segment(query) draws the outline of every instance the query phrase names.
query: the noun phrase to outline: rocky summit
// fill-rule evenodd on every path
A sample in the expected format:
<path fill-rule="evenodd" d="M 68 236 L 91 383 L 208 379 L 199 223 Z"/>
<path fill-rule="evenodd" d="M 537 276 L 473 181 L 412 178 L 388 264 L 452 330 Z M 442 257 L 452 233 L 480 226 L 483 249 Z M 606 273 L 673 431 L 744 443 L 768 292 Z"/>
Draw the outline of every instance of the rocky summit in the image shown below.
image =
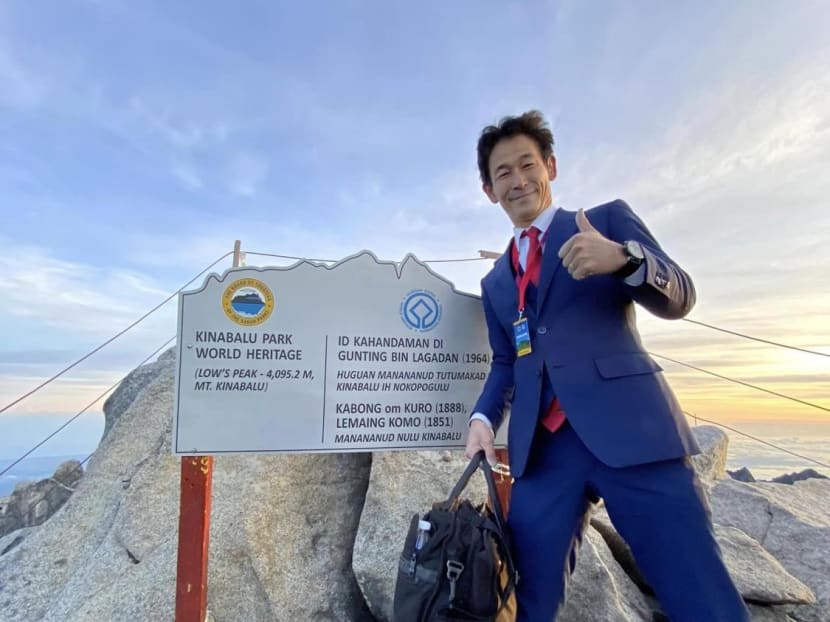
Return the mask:
<path fill-rule="evenodd" d="M 232 457 L 217 457 L 214 463 L 208 593 L 209 616 L 214 622 L 390 621 L 398 558 L 411 516 L 446 495 L 467 462 L 459 452 L 384 453 Z M 15 501 L 13 521 L 10 500 L 4 501 L 0 545 L 0 621 L 9 622 L 168 621 L 174 619 L 180 464 L 170 451 L 174 359 L 170 351 L 154 363 L 134 370 L 105 405 L 106 433 L 81 477 L 79 464 L 62 466 L 51 485 L 24 489 Z M 727 437 L 715 427 L 696 428 L 704 453 L 693 460 L 709 496 L 718 538 L 727 564 L 756 622 L 830 622 L 830 480 L 813 478 L 790 483 L 744 482 L 726 477 Z M 659 618 L 659 607 L 625 543 L 600 504 L 587 528 L 560 622 L 650 622 Z M 481 501 L 486 493 L 480 480 L 466 494 Z"/>
<path fill-rule="evenodd" d="M 24 527 L 29 527 L 42 524 L 57 511 L 70 498 L 83 474 L 83 468 L 78 460 L 69 460 L 59 465 L 52 477 L 36 482 L 22 482 L 16 486 L 10 497 L 0 499 L 0 537 Z"/>

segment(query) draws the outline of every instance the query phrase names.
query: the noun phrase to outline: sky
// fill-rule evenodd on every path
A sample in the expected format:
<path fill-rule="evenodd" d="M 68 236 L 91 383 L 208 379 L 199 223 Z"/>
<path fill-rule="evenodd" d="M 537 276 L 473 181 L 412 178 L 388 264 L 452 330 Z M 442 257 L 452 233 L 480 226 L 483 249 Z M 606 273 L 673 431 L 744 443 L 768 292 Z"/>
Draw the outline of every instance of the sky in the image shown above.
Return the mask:
<path fill-rule="evenodd" d="M 394 2 L 167 2 L 6 0 L 0 10 L 0 408 L 120 331 L 241 241 L 249 265 L 286 264 L 251 252 L 337 259 L 368 248 L 384 259 L 400 260 L 408 251 L 423 259 L 476 257 L 478 249 L 503 250 L 512 228 L 504 213 L 481 193 L 474 146 L 483 126 L 534 107 L 546 113 L 555 135 L 559 175 L 552 188 L 556 205 L 578 210 L 621 197 L 642 217 L 665 249 L 695 280 L 699 301 L 689 318 L 767 339 L 829 353 L 830 175 L 830 15 L 824 2 L 500 2 L 481 0 Z M 656 320 L 641 311 L 641 329 L 649 351 L 829 407 L 830 358 L 760 345 L 688 323 Z M 175 334 L 175 300 L 130 332 L 0 418 L 0 456 L 32 445 L 51 424 L 77 412 Z M 754 420 L 826 424 L 830 414 L 752 391 L 658 358 L 686 410 L 727 423 Z M 99 429 L 83 418 L 56 438 L 55 454 L 95 446 Z M 475 292 L 490 263 L 433 264 L 462 290 Z"/>

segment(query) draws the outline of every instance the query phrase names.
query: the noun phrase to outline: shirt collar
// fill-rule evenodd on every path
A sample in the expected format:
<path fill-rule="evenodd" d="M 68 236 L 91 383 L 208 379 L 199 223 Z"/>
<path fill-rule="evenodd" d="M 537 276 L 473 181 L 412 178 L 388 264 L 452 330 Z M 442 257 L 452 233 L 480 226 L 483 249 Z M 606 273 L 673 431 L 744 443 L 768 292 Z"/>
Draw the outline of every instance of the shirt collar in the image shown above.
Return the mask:
<path fill-rule="evenodd" d="M 551 224 L 555 214 L 559 208 L 554 206 L 550 206 L 542 211 L 533 222 L 531 226 L 540 229 L 540 238 L 544 237 L 547 230 Z M 514 240 L 518 249 L 522 233 L 530 227 L 514 227 Z"/>

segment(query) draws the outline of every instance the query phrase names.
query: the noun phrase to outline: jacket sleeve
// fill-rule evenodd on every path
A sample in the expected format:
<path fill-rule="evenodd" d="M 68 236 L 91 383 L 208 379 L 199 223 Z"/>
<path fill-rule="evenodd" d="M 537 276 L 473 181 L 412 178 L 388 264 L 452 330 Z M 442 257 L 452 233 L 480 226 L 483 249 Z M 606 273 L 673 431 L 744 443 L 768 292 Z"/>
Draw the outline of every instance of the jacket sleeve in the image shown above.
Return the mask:
<path fill-rule="evenodd" d="M 515 359 L 515 351 L 511 338 L 500 323 L 490 302 L 486 290 L 482 283 L 482 300 L 492 354 L 491 367 L 480 396 L 472 412 L 478 412 L 485 415 L 493 425 L 494 430 L 498 430 L 503 420 L 508 404 L 512 398 L 514 386 L 514 376 L 513 367 Z"/>
<path fill-rule="evenodd" d="M 665 319 L 679 319 L 687 315 L 694 306 L 696 299 L 695 289 L 691 277 L 666 255 L 656 240 L 643 222 L 624 201 L 618 200 L 611 204 L 609 212 L 609 231 L 611 239 L 621 243 L 628 240 L 638 241 L 642 245 L 644 252 L 646 269 L 643 283 L 635 286 L 624 285 L 634 300 L 655 315 Z"/>

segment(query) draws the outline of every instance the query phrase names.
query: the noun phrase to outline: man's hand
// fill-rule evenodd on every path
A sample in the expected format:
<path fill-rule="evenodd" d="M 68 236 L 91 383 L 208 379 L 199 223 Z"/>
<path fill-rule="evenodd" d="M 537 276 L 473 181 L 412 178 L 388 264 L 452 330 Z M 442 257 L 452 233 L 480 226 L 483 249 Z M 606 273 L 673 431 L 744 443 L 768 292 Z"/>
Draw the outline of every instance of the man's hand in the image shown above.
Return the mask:
<path fill-rule="evenodd" d="M 494 444 L 494 433 L 491 427 L 479 419 L 474 419 L 470 424 L 467 442 L 465 450 L 465 455 L 468 459 L 472 459 L 480 450 L 484 450 L 487 461 L 491 466 L 497 463 Z"/>
<path fill-rule="evenodd" d="M 610 274 L 615 272 L 624 266 L 627 260 L 622 245 L 603 236 L 590 222 L 582 209 L 577 212 L 576 221 L 579 231 L 563 244 L 558 253 L 564 266 L 575 280 L 580 280 L 590 276 Z"/>

